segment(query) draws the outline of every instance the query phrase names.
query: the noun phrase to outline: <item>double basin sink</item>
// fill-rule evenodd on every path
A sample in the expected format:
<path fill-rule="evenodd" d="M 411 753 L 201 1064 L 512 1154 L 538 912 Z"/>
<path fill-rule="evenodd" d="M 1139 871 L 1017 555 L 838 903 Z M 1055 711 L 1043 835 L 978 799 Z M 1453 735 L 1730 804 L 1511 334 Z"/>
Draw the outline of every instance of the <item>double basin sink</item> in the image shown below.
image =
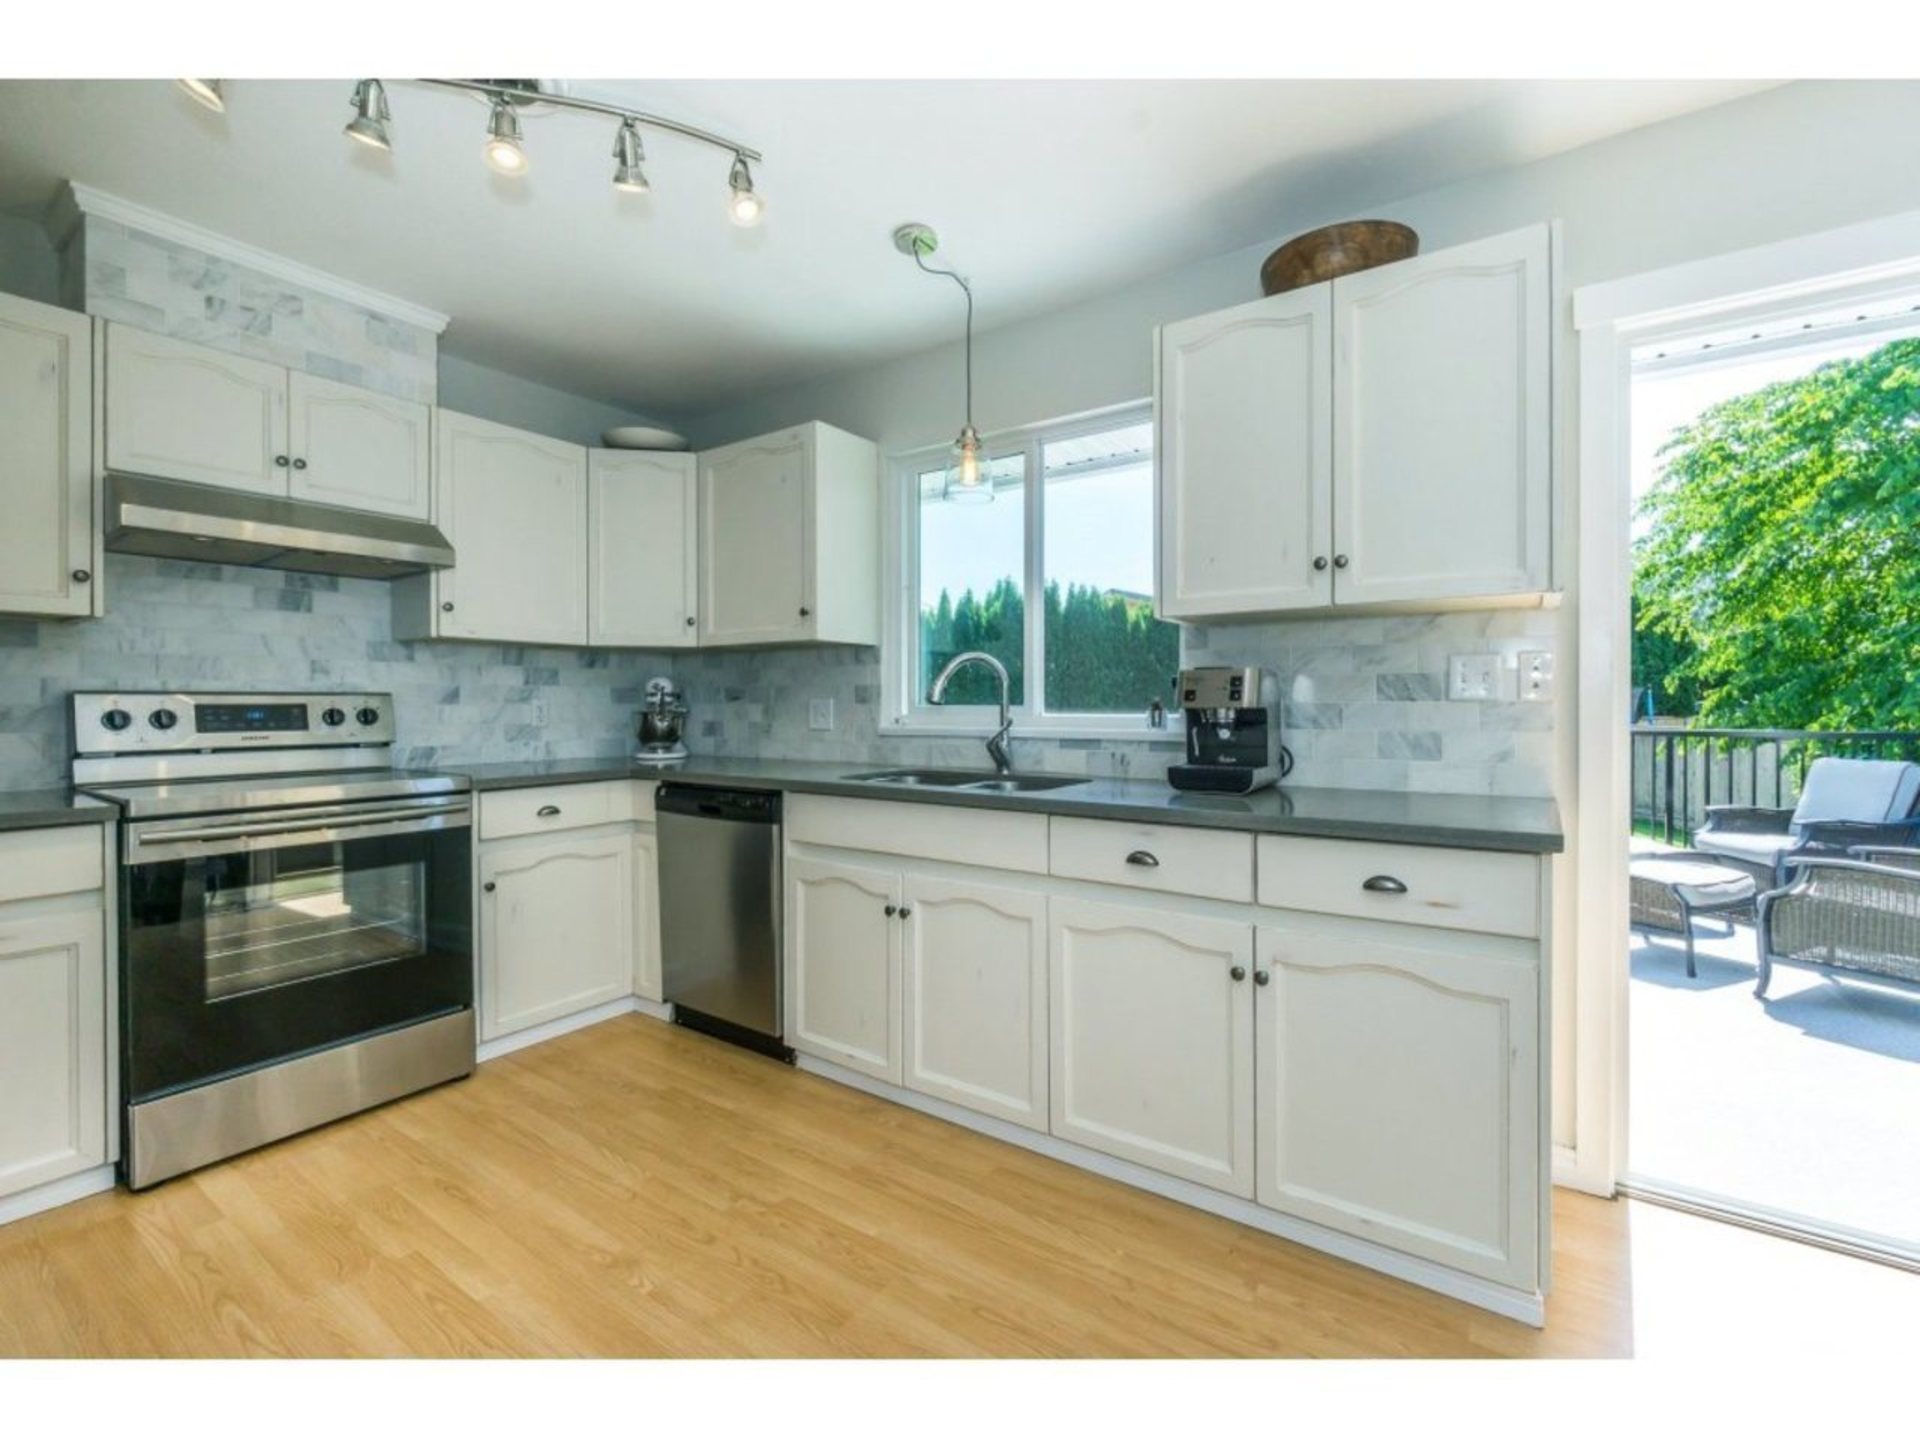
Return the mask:
<path fill-rule="evenodd" d="M 1049 791 L 1087 783 L 1077 778 L 1045 775 L 998 775 L 976 771 L 927 769 L 898 769 L 847 776 L 848 780 L 879 785 L 891 785 L 983 793 L 1017 794 Z"/>

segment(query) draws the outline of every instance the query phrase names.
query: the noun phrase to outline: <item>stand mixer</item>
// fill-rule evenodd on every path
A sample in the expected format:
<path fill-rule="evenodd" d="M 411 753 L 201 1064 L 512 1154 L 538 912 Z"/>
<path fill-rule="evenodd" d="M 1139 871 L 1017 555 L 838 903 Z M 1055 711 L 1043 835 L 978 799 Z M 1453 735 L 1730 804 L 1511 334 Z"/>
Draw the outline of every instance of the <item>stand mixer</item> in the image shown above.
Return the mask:
<path fill-rule="evenodd" d="M 688 754 L 683 735 L 689 711 L 683 694 L 668 677 L 655 677 L 646 684 L 644 695 L 646 707 L 638 713 L 638 748 L 633 759 L 640 763 L 665 763 L 686 759 Z"/>

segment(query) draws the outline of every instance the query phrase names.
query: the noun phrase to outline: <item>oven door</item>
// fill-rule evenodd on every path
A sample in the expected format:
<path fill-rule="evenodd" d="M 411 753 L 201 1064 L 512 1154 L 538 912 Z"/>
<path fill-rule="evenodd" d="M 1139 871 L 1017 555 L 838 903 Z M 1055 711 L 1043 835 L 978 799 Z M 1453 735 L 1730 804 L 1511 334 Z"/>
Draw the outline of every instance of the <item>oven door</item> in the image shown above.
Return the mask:
<path fill-rule="evenodd" d="M 208 1082 L 469 1007 L 473 999 L 470 821 L 466 797 L 411 800 L 141 822 L 127 827 L 123 938 L 124 1071 L 127 1100 L 136 1104 Z"/>

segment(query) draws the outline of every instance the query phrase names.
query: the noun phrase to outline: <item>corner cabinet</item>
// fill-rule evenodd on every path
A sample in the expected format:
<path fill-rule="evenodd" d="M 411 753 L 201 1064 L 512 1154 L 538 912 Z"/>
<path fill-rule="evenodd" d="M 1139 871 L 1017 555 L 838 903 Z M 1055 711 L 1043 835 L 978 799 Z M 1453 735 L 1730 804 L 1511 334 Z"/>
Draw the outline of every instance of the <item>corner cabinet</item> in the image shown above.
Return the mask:
<path fill-rule="evenodd" d="M 588 456 L 588 644 L 672 649 L 693 646 L 697 638 L 697 459 L 693 454 L 593 449 Z"/>
<path fill-rule="evenodd" d="M 698 464 L 700 597 L 697 631 L 702 646 L 746 646 L 803 643 L 879 644 L 880 630 L 879 579 L 879 458 L 872 442 L 815 422 L 701 453 Z"/>
<path fill-rule="evenodd" d="M 454 567 L 393 582 L 394 634 L 401 639 L 460 639 L 575 646 L 587 643 L 587 453 L 585 448 L 443 409 L 438 411 L 433 453 L 437 523 L 456 551 Z"/>
<path fill-rule="evenodd" d="M 1157 337 L 1158 613 L 1192 619 L 1364 606 L 1397 607 L 1536 599 L 1551 589 L 1552 371 L 1551 229 L 1543 224 L 1378 268 L 1162 328 Z"/>
<path fill-rule="evenodd" d="M 97 614 L 95 577 L 100 568 L 93 523 L 91 390 L 93 346 L 91 322 L 83 315 L 0 293 L 0 516 L 0 612 L 56 617 Z"/>

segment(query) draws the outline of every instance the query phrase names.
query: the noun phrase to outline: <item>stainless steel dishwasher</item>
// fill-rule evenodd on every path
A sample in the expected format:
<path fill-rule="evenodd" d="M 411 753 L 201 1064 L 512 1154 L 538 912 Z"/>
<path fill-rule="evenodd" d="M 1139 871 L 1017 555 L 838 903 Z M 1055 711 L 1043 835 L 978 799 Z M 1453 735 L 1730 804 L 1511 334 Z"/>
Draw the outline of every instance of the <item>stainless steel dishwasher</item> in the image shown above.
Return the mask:
<path fill-rule="evenodd" d="M 789 1061 L 793 1053 L 783 1042 L 781 800 L 780 793 L 672 783 L 661 784 L 656 800 L 664 997 L 674 1005 L 678 1023 Z"/>

